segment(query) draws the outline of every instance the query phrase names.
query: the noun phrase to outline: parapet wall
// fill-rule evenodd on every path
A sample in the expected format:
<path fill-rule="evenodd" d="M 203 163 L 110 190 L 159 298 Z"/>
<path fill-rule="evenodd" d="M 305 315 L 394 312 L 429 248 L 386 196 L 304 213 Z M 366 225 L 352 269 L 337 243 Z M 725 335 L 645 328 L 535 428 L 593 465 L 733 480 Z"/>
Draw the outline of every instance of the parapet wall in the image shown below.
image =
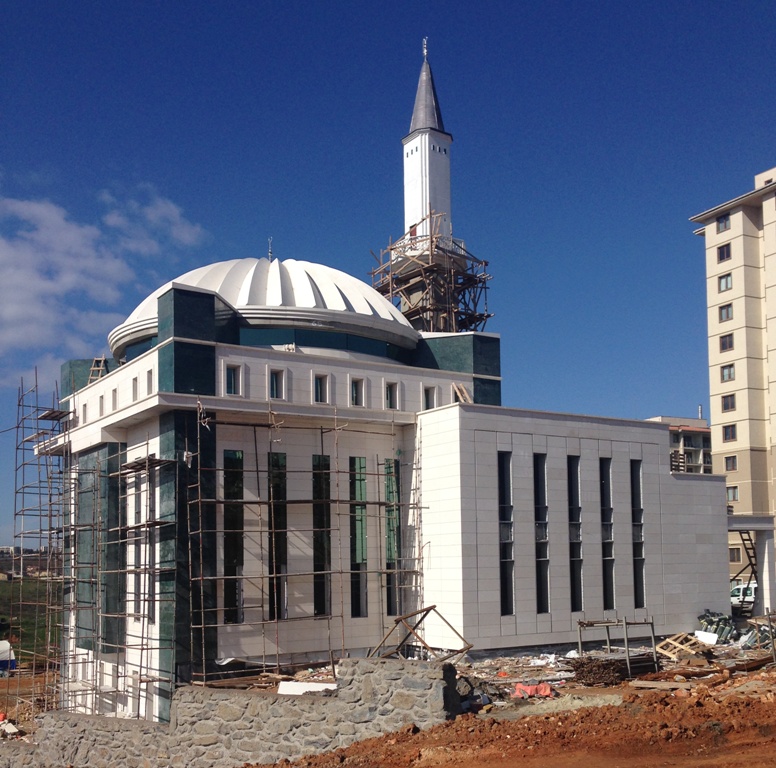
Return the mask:
<path fill-rule="evenodd" d="M 272 763 L 342 747 L 360 740 L 396 731 L 411 723 L 422 729 L 441 723 L 459 711 L 454 668 L 448 664 L 371 659 L 341 661 L 338 668 L 338 689 L 329 695 L 309 694 L 293 697 L 259 692 L 193 687 L 180 688 L 174 695 L 169 725 L 60 712 L 48 713 L 34 735 L 36 744 L 0 743 L 0 768 L 52 768 L 71 765 L 77 768 L 238 768 L 247 763 Z"/>

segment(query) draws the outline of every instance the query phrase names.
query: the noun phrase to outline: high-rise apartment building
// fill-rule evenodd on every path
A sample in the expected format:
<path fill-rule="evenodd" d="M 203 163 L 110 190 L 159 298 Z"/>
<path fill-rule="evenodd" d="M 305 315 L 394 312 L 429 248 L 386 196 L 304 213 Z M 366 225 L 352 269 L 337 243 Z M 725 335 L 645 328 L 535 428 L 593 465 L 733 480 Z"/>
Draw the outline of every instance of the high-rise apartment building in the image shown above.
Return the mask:
<path fill-rule="evenodd" d="M 774 572 L 774 512 L 776 508 L 773 482 L 776 415 L 776 182 L 775 168 L 755 176 L 753 190 L 692 217 L 691 221 L 701 225 L 696 234 L 705 236 L 713 470 L 716 474 L 725 474 L 730 531 L 747 531 L 753 536 L 762 604 L 754 607 L 761 610 L 773 606 Z"/>

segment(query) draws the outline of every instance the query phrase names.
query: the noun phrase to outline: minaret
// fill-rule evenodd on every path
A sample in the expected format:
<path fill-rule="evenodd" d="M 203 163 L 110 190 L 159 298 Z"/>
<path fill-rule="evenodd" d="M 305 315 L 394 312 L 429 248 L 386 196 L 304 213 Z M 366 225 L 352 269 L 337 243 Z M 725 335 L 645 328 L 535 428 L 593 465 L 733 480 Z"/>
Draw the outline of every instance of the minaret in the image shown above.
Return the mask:
<path fill-rule="evenodd" d="M 405 231 L 413 236 L 426 236 L 435 234 L 445 237 L 452 237 L 450 170 L 450 149 L 453 136 L 445 131 L 433 78 L 427 55 L 427 38 L 423 39 L 423 58 L 409 133 L 403 140 L 404 154 L 404 189 Z M 436 232 L 430 232 L 432 213 L 437 214 L 434 225 Z"/>

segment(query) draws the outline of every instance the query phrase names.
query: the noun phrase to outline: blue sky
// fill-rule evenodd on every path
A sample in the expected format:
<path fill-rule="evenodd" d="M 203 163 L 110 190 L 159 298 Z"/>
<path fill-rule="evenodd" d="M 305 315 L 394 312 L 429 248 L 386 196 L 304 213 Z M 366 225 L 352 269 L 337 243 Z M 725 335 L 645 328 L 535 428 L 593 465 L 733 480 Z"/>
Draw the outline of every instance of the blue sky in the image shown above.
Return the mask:
<path fill-rule="evenodd" d="M 6 0 L 0 10 L 0 391 L 0 430 L 14 426 L 20 376 L 29 382 L 36 365 L 41 395 L 50 397 L 61 360 L 102 354 L 107 333 L 158 285 L 199 265 L 232 258 L 265 255 L 270 235 L 275 256 L 319 261 L 366 279 L 376 253 L 403 227 L 401 139 L 408 130 L 425 36 L 446 127 L 452 134 L 453 230 L 474 254 L 490 262 L 489 331 L 502 333 L 505 405 L 630 418 L 694 414 L 708 399 L 702 242 L 687 217 L 752 188 L 753 175 L 776 164 L 776 80 L 771 77 L 776 16 L 769 2 L 448 2 L 120 2 Z M 0 433 L 0 543 L 10 543 L 13 506 L 14 433 Z"/>

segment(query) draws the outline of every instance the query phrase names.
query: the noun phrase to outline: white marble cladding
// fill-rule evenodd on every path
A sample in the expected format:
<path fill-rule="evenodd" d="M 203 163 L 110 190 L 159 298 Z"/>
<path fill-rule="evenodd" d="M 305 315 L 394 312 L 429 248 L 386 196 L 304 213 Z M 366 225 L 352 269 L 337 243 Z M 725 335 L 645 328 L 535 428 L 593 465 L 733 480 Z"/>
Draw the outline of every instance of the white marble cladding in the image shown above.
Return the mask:
<path fill-rule="evenodd" d="M 670 474 L 668 428 L 645 423 L 467 405 L 420 414 L 418 424 L 421 485 L 423 489 L 424 595 L 478 649 L 575 641 L 578 619 L 594 620 L 615 616 L 637 619 L 653 617 L 658 634 L 692 630 L 704 609 L 728 611 L 726 559 L 727 523 L 721 477 Z M 501 615 L 500 596 L 497 451 L 511 451 L 514 518 L 514 614 Z M 550 588 L 550 612 L 537 614 L 533 465 L 534 453 L 546 454 Z M 580 502 L 582 510 L 583 612 L 570 611 L 569 538 L 567 456 L 580 456 Z M 599 458 L 611 457 L 615 574 L 615 610 L 604 612 Z M 630 460 L 642 461 L 646 607 L 636 609 L 634 601 Z M 453 648 L 457 638 L 440 622 L 427 621 L 428 643 Z"/>

